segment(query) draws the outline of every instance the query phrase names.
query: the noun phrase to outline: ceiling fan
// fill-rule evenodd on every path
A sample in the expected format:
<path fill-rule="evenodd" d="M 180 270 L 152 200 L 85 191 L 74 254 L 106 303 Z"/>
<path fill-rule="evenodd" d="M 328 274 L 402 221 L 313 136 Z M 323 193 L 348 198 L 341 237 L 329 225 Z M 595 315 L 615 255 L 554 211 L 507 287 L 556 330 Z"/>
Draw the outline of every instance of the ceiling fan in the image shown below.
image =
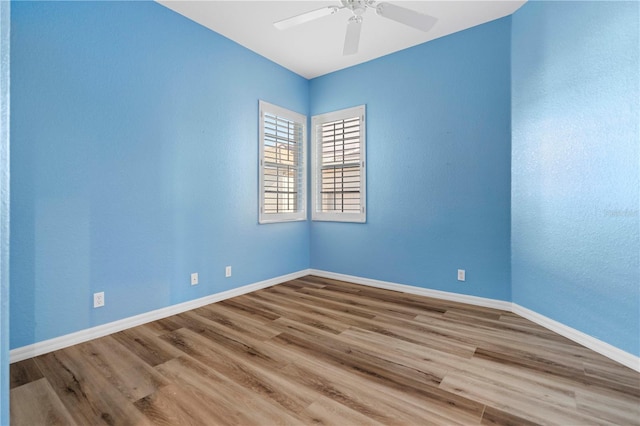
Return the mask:
<path fill-rule="evenodd" d="M 338 5 L 325 7 L 311 11 L 275 22 L 274 25 L 278 30 L 284 30 L 322 17 L 334 14 L 343 9 L 347 9 L 351 11 L 352 15 L 348 20 L 344 46 L 343 55 L 354 55 L 358 50 L 361 28 L 363 20 L 363 15 L 368 8 L 374 9 L 377 15 L 384 17 L 425 32 L 429 31 L 437 22 L 437 18 L 417 12 L 413 10 L 385 2 L 378 2 L 374 0 L 340 0 Z"/>

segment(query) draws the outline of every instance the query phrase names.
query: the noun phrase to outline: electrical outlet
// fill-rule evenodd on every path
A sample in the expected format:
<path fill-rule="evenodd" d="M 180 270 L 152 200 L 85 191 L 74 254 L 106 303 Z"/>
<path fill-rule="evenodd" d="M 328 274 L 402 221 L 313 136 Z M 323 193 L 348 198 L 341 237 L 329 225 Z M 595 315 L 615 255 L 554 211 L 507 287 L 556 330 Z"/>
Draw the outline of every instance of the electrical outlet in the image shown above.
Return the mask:
<path fill-rule="evenodd" d="M 230 266 L 226 266 L 225 271 L 225 277 L 231 277 L 232 275 L 232 267 Z"/>
<path fill-rule="evenodd" d="M 458 281 L 465 281 L 466 275 L 465 270 L 461 269 L 458 269 L 457 273 L 457 277 Z"/>
<path fill-rule="evenodd" d="M 198 273 L 191 273 L 191 285 L 196 285 L 200 282 L 199 281 Z"/>
<path fill-rule="evenodd" d="M 104 306 L 105 302 L 105 299 L 104 292 L 97 292 L 99 293 L 94 293 L 93 298 L 93 307 L 96 308 Z"/>

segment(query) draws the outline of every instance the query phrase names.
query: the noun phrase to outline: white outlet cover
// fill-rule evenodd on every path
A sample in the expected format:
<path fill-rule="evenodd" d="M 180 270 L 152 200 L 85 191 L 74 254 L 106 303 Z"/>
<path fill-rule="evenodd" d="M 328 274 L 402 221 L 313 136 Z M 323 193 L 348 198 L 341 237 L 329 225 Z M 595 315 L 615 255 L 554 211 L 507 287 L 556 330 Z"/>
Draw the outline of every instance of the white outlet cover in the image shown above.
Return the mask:
<path fill-rule="evenodd" d="M 465 281 L 466 275 L 466 274 L 465 270 L 461 269 L 458 269 L 457 276 L 458 274 L 458 280 L 461 281 Z"/>
<path fill-rule="evenodd" d="M 99 293 L 94 293 L 93 298 L 93 307 L 96 308 L 104 306 L 105 302 L 104 292 L 97 292 Z"/>
<path fill-rule="evenodd" d="M 191 276 L 191 285 L 196 285 L 200 282 L 199 281 L 198 273 L 192 273 Z"/>
<path fill-rule="evenodd" d="M 232 273 L 232 267 L 230 266 L 226 266 L 225 271 L 225 277 L 231 277 Z"/>

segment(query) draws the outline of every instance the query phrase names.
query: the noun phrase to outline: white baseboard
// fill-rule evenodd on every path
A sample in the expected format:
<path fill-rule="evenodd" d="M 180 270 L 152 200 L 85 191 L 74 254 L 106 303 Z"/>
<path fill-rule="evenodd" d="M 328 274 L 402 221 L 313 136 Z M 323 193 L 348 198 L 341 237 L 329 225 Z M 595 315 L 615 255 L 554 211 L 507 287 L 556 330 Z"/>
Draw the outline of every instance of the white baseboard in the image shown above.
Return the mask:
<path fill-rule="evenodd" d="M 339 280 L 380 288 L 407 293 L 468 304 L 472 305 L 504 310 L 511 311 L 511 302 L 503 301 L 475 296 L 429 289 L 419 287 L 372 279 L 349 275 L 330 272 L 321 270 L 311 269 L 310 274 L 326 278 Z"/>
<path fill-rule="evenodd" d="M 640 357 L 636 356 L 582 332 L 551 319 L 514 303 L 492 299 L 434 290 L 427 289 L 401 284 L 342 274 L 319 270 L 311 269 L 310 274 L 326 278 L 352 282 L 358 284 L 435 298 L 508 311 L 514 313 L 550 330 L 634 370 L 640 372 Z"/>
<path fill-rule="evenodd" d="M 15 349 L 10 351 L 10 363 L 16 362 L 97 338 L 213 303 L 268 287 L 308 275 L 312 275 L 401 292 L 508 311 L 517 314 L 634 370 L 640 372 L 640 357 L 634 355 L 577 330 L 514 303 L 499 300 L 423 288 L 390 282 L 337 273 L 314 269 L 306 269 L 297 272 L 273 278 L 186 302 L 109 323 Z"/>
<path fill-rule="evenodd" d="M 634 355 L 573 328 L 563 324 L 517 304 L 513 302 L 512 307 L 512 312 L 567 338 L 636 371 L 640 372 L 640 357 Z"/>
<path fill-rule="evenodd" d="M 306 269 L 300 271 L 247 285 L 189 301 L 170 306 L 83 330 L 11 350 L 10 355 L 10 363 L 13 363 L 94 339 L 157 320 L 220 301 L 302 277 L 310 274 L 310 270 Z"/>

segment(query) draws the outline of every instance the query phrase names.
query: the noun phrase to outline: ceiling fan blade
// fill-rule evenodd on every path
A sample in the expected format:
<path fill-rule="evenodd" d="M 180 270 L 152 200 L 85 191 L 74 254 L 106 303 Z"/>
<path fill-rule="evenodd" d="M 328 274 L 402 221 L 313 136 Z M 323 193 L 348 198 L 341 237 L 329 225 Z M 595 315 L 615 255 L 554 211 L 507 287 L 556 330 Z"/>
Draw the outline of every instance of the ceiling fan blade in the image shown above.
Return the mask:
<path fill-rule="evenodd" d="M 358 51 L 359 42 L 362 24 L 362 18 L 358 16 L 352 16 L 349 20 L 346 33 L 344 47 L 343 51 L 343 55 L 352 55 L 357 53 Z"/>
<path fill-rule="evenodd" d="M 329 6 L 311 11 L 282 20 L 278 21 L 273 24 L 276 28 L 280 30 L 284 30 L 316 19 L 336 13 L 340 8 L 336 6 Z"/>
<path fill-rule="evenodd" d="M 437 21 L 437 18 L 417 12 L 413 10 L 402 7 L 389 3 L 379 3 L 376 7 L 376 13 L 379 15 L 414 28 L 426 32 L 430 30 L 434 26 Z"/>

